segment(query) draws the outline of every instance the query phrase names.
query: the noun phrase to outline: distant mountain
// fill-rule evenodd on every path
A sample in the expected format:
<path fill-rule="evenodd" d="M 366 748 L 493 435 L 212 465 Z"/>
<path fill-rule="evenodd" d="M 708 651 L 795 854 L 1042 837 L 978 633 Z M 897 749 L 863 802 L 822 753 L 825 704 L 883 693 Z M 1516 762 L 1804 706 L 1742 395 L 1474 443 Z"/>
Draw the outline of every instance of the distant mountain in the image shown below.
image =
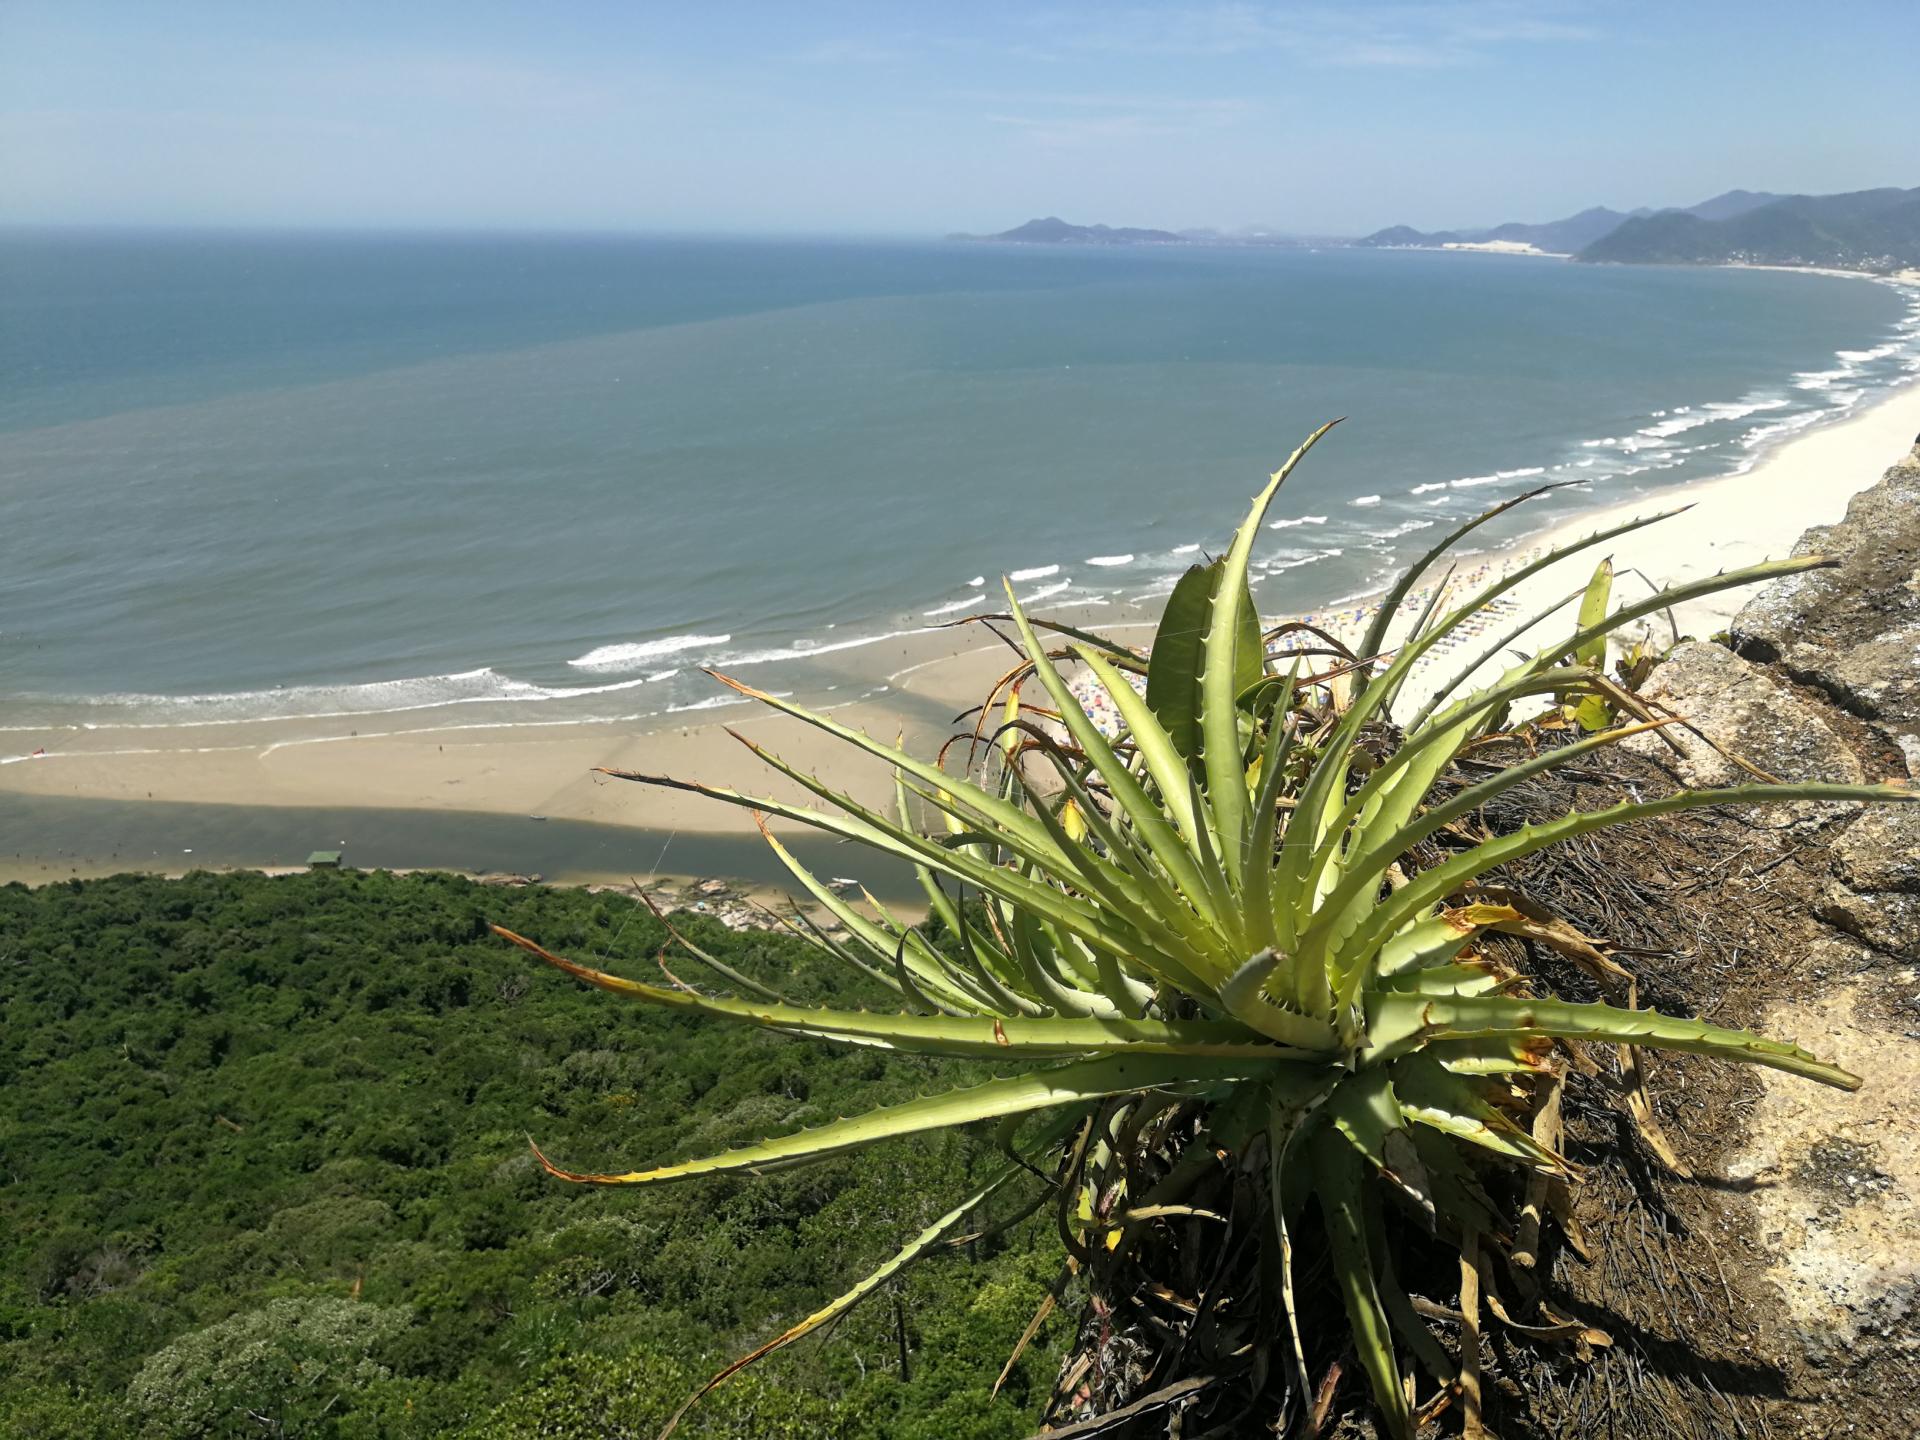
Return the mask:
<path fill-rule="evenodd" d="M 1716 221 L 1731 219 L 1784 198 L 1777 194 L 1734 189 L 1692 207 L 1687 207 L 1687 212 L 1703 220 Z"/>
<path fill-rule="evenodd" d="M 1374 248 L 1438 247 L 1446 244 L 1460 242 L 1466 238 L 1463 234 L 1449 231 L 1435 232 L 1422 232 L 1406 225 L 1397 225 L 1378 231 L 1355 242 L 1356 246 Z"/>
<path fill-rule="evenodd" d="M 1102 245 L 1189 244 L 1213 246 L 1248 246 L 1274 248 L 1313 248 L 1326 245 L 1340 246 L 1349 243 L 1346 239 L 1288 234 L 1259 227 L 1227 231 L 1209 227 L 1184 229 L 1178 232 L 1147 228 L 1110 227 L 1105 225 L 1078 225 L 1053 217 L 1032 220 L 1011 230 L 989 235 L 956 234 L 946 237 L 951 240 L 1039 244 L 1098 244 Z"/>
<path fill-rule="evenodd" d="M 1621 212 L 1600 205 L 1558 220 L 1541 223 L 1510 222 L 1489 228 L 1424 232 L 1399 224 L 1351 242 L 1331 242 L 1255 229 L 1232 232 L 1201 228 L 1184 231 L 1074 224 L 1050 215 L 993 235 L 954 235 L 950 239 L 1005 243 L 1108 245 L 1254 245 L 1299 246 L 1345 243 L 1372 248 L 1438 248 L 1457 245 L 1523 245 L 1588 261 L 1622 263 L 1755 263 L 1881 270 L 1920 266 L 1920 191 L 1889 188 L 1829 196 L 1783 195 L 1735 189 L 1686 208 Z"/>
<path fill-rule="evenodd" d="M 1539 224 L 1507 223 L 1492 229 L 1484 239 L 1525 243 L 1547 252 L 1571 254 L 1616 229 L 1633 216 L 1604 207 L 1593 207 L 1561 220 Z"/>
<path fill-rule="evenodd" d="M 1905 190 L 1890 188 L 1826 196 L 1766 197 L 1763 202 L 1718 219 L 1704 218 L 1697 211 L 1746 194 L 1735 191 L 1691 212 L 1664 212 L 1631 221 L 1585 247 L 1577 256 L 1582 261 L 1625 263 L 1744 263 L 1823 266 L 1867 270 L 1887 270 L 1920 265 L 1920 188 Z"/>
<path fill-rule="evenodd" d="M 1076 225 L 1055 217 L 1033 219 L 1008 231 L 985 236 L 957 235 L 948 238 L 997 242 L 1040 244 L 1070 243 L 1114 245 L 1188 243 L 1182 235 L 1158 229 Z"/>
<path fill-rule="evenodd" d="M 1734 189 L 1690 208 L 1657 212 L 1644 206 L 1624 213 L 1599 205 L 1560 220 L 1536 224 L 1511 222 L 1487 229 L 1421 232 L 1406 226 L 1389 227 L 1354 243 L 1367 247 L 1415 247 L 1438 248 L 1451 244 L 1478 244 L 1493 241 L 1528 244 L 1548 253 L 1575 254 L 1617 231 L 1630 220 L 1644 220 L 1658 215 L 1688 215 L 1711 221 L 1730 219 L 1780 200 L 1780 196 Z"/>
<path fill-rule="evenodd" d="M 1550 253 L 1571 254 L 1607 234 L 1639 212 L 1619 212 L 1603 207 L 1594 207 L 1561 220 L 1535 224 L 1511 222 L 1487 229 L 1431 232 L 1421 232 L 1406 226 L 1388 227 L 1354 243 L 1366 248 L 1411 247 L 1436 248 L 1452 244 L 1481 244 L 1494 241 L 1529 245 Z"/>

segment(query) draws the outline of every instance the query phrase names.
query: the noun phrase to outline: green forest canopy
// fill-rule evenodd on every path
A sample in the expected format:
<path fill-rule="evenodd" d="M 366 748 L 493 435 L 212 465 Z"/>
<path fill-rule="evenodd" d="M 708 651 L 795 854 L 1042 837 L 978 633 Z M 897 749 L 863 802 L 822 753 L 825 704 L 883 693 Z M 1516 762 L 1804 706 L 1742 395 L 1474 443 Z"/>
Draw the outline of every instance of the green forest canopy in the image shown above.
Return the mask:
<path fill-rule="evenodd" d="M 720 1028 L 609 1001 L 486 934 L 491 920 L 618 972 L 652 977 L 665 930 L 636 900 L 611 893 L 483 887 L 451 875 L 336 872 L 272 879 L 247 873 L 0 887 L 0 1433 L 10 1437 L 165 1436 L 649 1436 L 705 1376 L 842 1290 L 932 1218 L 992 1156 L 984 1137 L 902 1143 L 793 1173 L 626 1192 L 565 1185 L 542 1174 L 526 1149 L 530 1132 L 555 1159 L 601 1169 L 702 1152 L 905 1097 L 927 1081 L 921 1061 Z M 988 1389 L 1061 1262 L 1050 1225 L 1032 1223 L 924 1266 L 831 1332 L 734 1380 L 688 1416 L 683 1435 L 985 1437 L 1027 1435 L 1066 1335 L 1057 1320 L 990 1403 Z M 802 943 L 693 920 L 698 943 L 799 1000 L 877 1003 Z"/>

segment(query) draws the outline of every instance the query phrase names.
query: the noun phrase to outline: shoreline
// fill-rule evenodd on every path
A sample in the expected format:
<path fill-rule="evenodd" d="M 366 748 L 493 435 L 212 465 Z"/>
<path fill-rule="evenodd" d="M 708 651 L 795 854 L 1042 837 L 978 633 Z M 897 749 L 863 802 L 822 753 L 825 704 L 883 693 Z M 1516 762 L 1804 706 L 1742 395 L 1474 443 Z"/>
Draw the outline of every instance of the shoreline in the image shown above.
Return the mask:
<path fill-rule="evenodd" d="M 1586 510 L 1527 541 L 1527 554 L 1539 554 L 1627 521 L 1677 509 L 1680 513 L 1569 557 L 1509 591 L 1516 616 L 1542 611 L 1584 586 L 1600 560 L 1610 558 L 1615 564 L 1614 603 L 1641 598 L 1663 588 L 1791 555 L 1806 530 L 1839 522 L 1853 497 L 1876 484 L 1886 469 L 1906 456 L 1920 435 L 1920 377 L 1890 391 L 1878 404 L 1836 422 L 1792 437 L 1744 471 L 1652 491 L 1629 501 Z M 1643 621 L 1641 630 L 1662 650 L 1679 637 L 1705 638 L 1726 628 L 1758 587 L 1746 586 L 1691 601 Z M 1570 615 L 1563 612 L 1516 637 L 1509 649 L 1534 650 L 1574 631 Z M 1507 661 L 1495 659 L 1474 672 L 1474 682 L 1486 683 Z M 1407 698 L 1423 698 L 1417 671 Z"/>
<path fill-rule="evenodd" d="M 1714 269 L 1749 270 L 1867 280 L 1906 286 L 1920 285 L 1920 266 L 1883 271 L 1796 264 L 1783 264 L 1726 260 L 1722 261 L 1641 261 L 1635 262 L 1601 261 L 1582 263 L 1637 268 Z M 1404 244 L 1348 247 L 1388 252 L 1492 255 L 1575 261 L 1577 253 L 1545 251 L 1527 242 L 1506 241 L 1454 242 L 1431 245 Z"/>
<path fill-rule="evenodd" d="M 132 823 L 81 815 L 88 806 L 175 807 L 336 816 L 361 827 L 374 815 L 411 814 L 446 835 L 427 847 L 439 858 L 376 868 L 476 868 L 459 857 L 461 831 L 507 821 L 543 859 L 480 868 L 545 872 L 561 883 L 622 883 L 633 874 L 739 874 L 677 860 L 690 848 L 721 837 L 759 839 L 745 811 L 680 791 L 628 785 L 595 773 L 601 767 L 683 777 L 790 800 L 810 798 L 733 742 L 729 727 L 876 807 L 892 807 L 891 783 L 881 763 L 764 706 L 660 714 L 648 728 L 608 719 L 442 726 L 363 736 L 352 732 L 298 735 L 293 721 L 207 722 L 146 730 L 133 747 L 103 732 L 78 732 L 73 748 L 0 766 L 0 794 L 16 813 L 30 801 L 35 827 L 0 825 L 0 880 L 48 881 L 84 874 L 199 868 L 181 852 L 205 846 L 118 843 Z M 1805 529 L 1839 519 L 1850 499 L 1909 449 L 1920 430 L 1920 374 L 1846 416 L 1787 437 L 1745 469 L 1586 509 L 1473 556 L 1470 564 L 1498 573 L 1547 548 L 1632 516 L 1687 503 L 1687 512 L 1574 558 L 1518 586 L 1508 597 L 1512 616 L 1543 609 L 1583 584 L 1598 559 L 1612 554 L 1620 596 L 1789 553 Z M 857 698 L 832 709 L 836 718 L 930 755 L 1013 659 L 983 626 L 910 631 L 858 652 Z M 288 833 L 258 852 L 217 846 L 216 868 L 286 868 L 312 849 L 346 848 L 348 863 L 391 850 L 387 834 L 426 832 L 383 820 L 359 837 L 313 819 L 314 838 L 294 855 Z M 584 853 L 571 861 L 535 839 L 536 821 L 631 837 L 618 866 Z M 1750 590 L 1684 606 L 1678 617 L 1682 633 L 1707 634 L 1724 627 Z M 1049 613 L 1121 636 L 1153 619 L 1135 606 Z M 1317 607 L 1337 610 L 1357 638 L 1369 596 Z M 1452 676 L 1458 657 L 1430 666 L 1429 684 Z M 755 865 L 754 884 L 777 882 L 777 870 Z"/>

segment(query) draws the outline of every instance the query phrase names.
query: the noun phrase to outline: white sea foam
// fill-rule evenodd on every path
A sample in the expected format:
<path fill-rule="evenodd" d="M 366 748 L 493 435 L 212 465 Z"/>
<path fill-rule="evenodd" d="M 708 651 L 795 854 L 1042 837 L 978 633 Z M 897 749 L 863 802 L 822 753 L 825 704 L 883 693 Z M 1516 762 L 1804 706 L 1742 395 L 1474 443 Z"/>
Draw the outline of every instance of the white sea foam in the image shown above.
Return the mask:
<path fill-rule="evenodd" d="M 711 697 L 701 700 L 667 707 L 665 713 L 673 714 L 707 710 L 751 703 L 748 699 L 730 694 Z"/>
<path fill-rule="evenodd" d="M 615 644 L 600 646 L 568 662 L 571 667 L 594 671 L 617 671 L 638 668 L 643 662 L 695 649 L 708 649 L 728 643 L 732 637 L 727 634 L 715 635 L 681 634 L 650 641 Z"/>
<path fill-rule="evenodd" d="M 1518 478 L 1525 478 L 1545 474 L 1545 467 L 1535 466 L 1496 471 L 1483 475 L 1464 477 L 1450 481 L 1448 486 L 1455 489 L 1472 488 L 1495 484 Z"/>
<path fill-rule="evenodd" d="M 1823 412 L 1816 410 L 1807 410 L 1785 417 L 1781 420 L 1751 428 L 1741 438 L 1742 447 L 1752 451 L 1781 437 L 1799 432 L 1823 418 Z"/>
<path fill-rule="evenodd" d="M 923 616 L 931 618 L 977 608 L 983 597 L 975 595 L 961 598 L 922 612 Z"/>
<path fill-rule="evenodd" d="M 969 586 L 976 587 L 983 587 L 986 583 L 985 575 L 977 575 L 967 582 Z"/>
<path fill-rule="evenodd" d="M 1430 482 L 1417 485 L 1411 488 L 1409 493 L 1413 495 L 1421 495 L 1448 488 L 1449 482 Z"/>
<path fill-rule="evenodd" d="M 1162 594 L 1170 593 L 1183 576 L 1176 573 L 1156 577 L 1149 582 L 1147 587 L 1132 597 L 1135 601 Z"/>
<path fill-rule="evenodd" d="M 1084 562 L 1089 565 L 1101 567 L 1110 567 L 1131 564 L 1137 558 L 1131 552 L 1126 554 L 1090 557 Z"/>
<path fill-rule="evenodd" d="M 1380 494 L 1367 495 L 1369 496 L 1356 497 L 1349 503 L 1356 507 L 1370 507 L 1379 505 L 1383 499 Z"/>
<path fill-rule="evenodd" d="M 1858 372 L 1852 367 L 1844 366 L 1830 370 L 1801 372 L 1793 377 L 1795 388 L 1805 390 L 1824 390 L 1830 388 L 1836 381 L 1849 378 Z"/>
<path fill-rule="evenodd" d="M 1269 523 L 1269 529 L 1280 530 L 1306 525 L 1325 525 L 1328 517 L 1321 515 L 1307 515 L 1303 516 L 1277 519 Z M 1198 546 L 1189 548 L 1198 550 Z M 1374 497 L 1376 503 L 1379 497 Z"/>
<path fill-rule="evenodd" d="M 474 701 L 498 699 L 507 700 L 527 699 L 546 700 L 561 700 L 626 691 L 654 682 L 652 676 L 642 676 L 631 679 L 592 686 L 540 686 L 499 677 L 503 692 L 500 696 L 471 696 Z M 432 708 L 427 705 L 413 708 Z"/>
<path fill-rule="evenodd" d="M 1176 555 L 1196 553 L 1203 547 L 1197 543 L 1175 546 L 1172 553 Z M 1281 522 L 1276 522 L 1273 528 L 1279 528 Z"/>
<path fill-rule="evenodd" d="M 1690 431 L 1715 422 L 1723 417 L 1710 413 L 1679 411 L 1653 425 L 1641 429 L 1636 432 L 1639 436 L 1656 439 L 1663 439 Z"/>
<path fill-rule="evenodd" d="M 1773 395 L 1746 399 L 1736 402 L 1716 402 L 1708 407 L 1721 419 L 1730 420 L 1744 418 L 1749 415 L 1790 406 L 1793 402 L 1782 396 Z"/>
<path fill-rule="evenodd" d="M 786 647 L 753 651 L 721 657 L 719 664 L 730 668 L 783 661 L 807 659 L 830 653 L 859 648 L 914 634 L 928 633 L 932 627 L 916 627 L 911 629 L 884 633 L 824 644 L 802 641 Z"/>
<path fill-rule="evenodd" d="M 145 719 L 81 721 L 80 730 L 192 728 L 291 719 L 334 719 L 429 710 L 458 705 L 561 701 L 630 690 L 649 684 L 653 677 L 640 677 L 598 685 L 574 686 L 543 686 L 506 677 L 488 667 L 454 674 L 352 684 L 295 686 L 263 690 L 175 695 L 123 693 L 63 700 L 93 714 L 139 714 Z"/>
<path fill-rule="evenodd" d="M 1027 604 L 1056 595 L 1068 589 L 1071 584 L 1071 579 L 1066 579 L 1039 588 L 1020 598 L 1022 605 Z"/>
<path fill-rule="evenodd" d="M 1830 392 L 1835 385 L 1855 379 L 1876 362 L 1902 355 L 1906 345 L 1905 340 L 1894 340 L 1865 349 L 1835 351 L 1835 358 L 1842 363 L 1833 368 L 1800 372 L 1793 376 L 1792 383 L 1796 389 L 1814 392 Z M 1911 316 L 1896 327 L 1896 334 L 1908 335 L 1914 332 L 1916 316 Z M 1902 368 L 1913 369 L 1912 363 Z"/>
<path fill-rule="evenodd" d="M 1387 530 L 1366 532 L 1373 539 L 1386 541 L 1432 527 L 1438 523 L 1435 519 L 1410 519 Z"/>
<path fill-rule="evenodd" d="M 1058 564 L 1049 565 L 1012 571 L 1007 578 L 1015 583 L 1031 580 L 1044 578 L 1057 574 L 1060 568 Z"/>
<path fill-rule="evenodd" d="M 1340 555 L 1342 551 L 1336 548 L 1310 553 L 1292 560 L 1270 566 L 1269 573 L 1278 573 L 1294 569 Z"/>

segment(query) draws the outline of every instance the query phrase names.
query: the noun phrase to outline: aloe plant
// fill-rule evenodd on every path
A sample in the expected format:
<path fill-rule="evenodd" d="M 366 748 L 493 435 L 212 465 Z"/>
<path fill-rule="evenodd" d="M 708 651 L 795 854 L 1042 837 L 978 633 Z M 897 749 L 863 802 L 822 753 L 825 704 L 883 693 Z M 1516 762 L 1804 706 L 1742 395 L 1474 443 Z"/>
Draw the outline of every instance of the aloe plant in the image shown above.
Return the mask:
<path fill-rule="evenodd" d="M 891 766 L 899 807 L 873 809 L 747 740 L 742 742 L 823 803 L 815 807 L 657 775 L 610 771 L 621 778 L 693 791 L 754 812 L 777 855 L 838 927 L 796 929 L 898 996 L 899 1014 L 792 1005 L 763 990 L 739 999 L 615 977 L 503 934 L 567 972 L 625 998 L 794 1035 L 901 1051 L 1006 1061 L 1014 1073 L 711 1156 L 608 1174 L 546 1168 L 569 1181 L 633 1186 L 798 1164 L 935 1128 L 998 1121 L 1007 1164 L 858 1286 L 742 1361 L 747 1363 L 841 1315 L 939 1243 L 996 1190 L 1051 1174 L 1070 1250 L 1104 1267 L 1149 1241 L 1211 1168 L 1256 1165 L 1269 1202 L 1273 1263 L 1261 1272 L 1292 1358 L 1274 1362 L 1297 1420 L 1310 1404 L 1292 1279 L 1296 1239 L 1318 1224 L 1359 1358 L 1388 1433 L 1409 1437 L 1421 1412 L 1402 1360 L 1416 1358 L 1447 1394 L 1471 1388 L 1475 1354 L 1455 1360 L 1423 1326 L 1396 1277 L 1382 1219 L 1393 1206 L 1471 1255 L 1499 1245 L 1506 1230 L 1477 1174 L 1483 1165 L 1512 1165 L 1564 1179 L 1567 1162 L 1514 1118 L 1551 1074 L 1554 1042 L 1605 1042 L 1738 1060 L 1851 1089 L 1859 1079 L 1790 1043 L 1619 1004 L 1566 1002 L 1533 992 L 1479 943 L 1490 931 L 1526 935 L 1611 967 L 1578 932 L 1482 881 L 1500 868 L 1572 836 L 1706 806 L 1917 799 L 1894 786 L 1763 784 L 1693 791 L 1564 816 L 1497 836 L 1463 822 L 1502 792 L 1662 722 L 1611 727 L 1472 780 L 1453 766 L 1463 748 L 1505 726 L 1516 705 L 1598 695 L 1605 637 L 1621 625 L 1697 596 L 1828 563 L 1805 556 L 1680 585 L 1610 611 L 1598 578 L 1568 633 L 1474 689 L 1469 679 L 1513 637 L 1503 636 L 1398 727 L 1391 718 L 1414 671 L 1494 600 L 1551 564 L 1664 516 L 1616 525 L 1537 559 L 1447 609 L 1441 585 L 1395 653 L 1382 655 L 1392 612 L 1457 540 L 1507 505 L 1464 524 L 1402 577 L 1356 655 L 1329 640 L 1280 664 L 1271 654 L 1247 589 L 1250 554 L 1273 496 L 1325 426 L 1269 478 L 1223 556 L 1186 574 L 1145 657 L 1080 630 L 1035 623 L 1006 588 L 1024 662 L 990 697 L 997 729 L 976 729 L 966 767 L 938 764 L 736 680 L 724 683 Z M 770 832 L 767 816 L 806 825 L 914 865 L 943 936 L 821 884 Z M 1105 734 L 1076 697 L 1063 662 L 1105 692 L 1121 724 Z"/>

